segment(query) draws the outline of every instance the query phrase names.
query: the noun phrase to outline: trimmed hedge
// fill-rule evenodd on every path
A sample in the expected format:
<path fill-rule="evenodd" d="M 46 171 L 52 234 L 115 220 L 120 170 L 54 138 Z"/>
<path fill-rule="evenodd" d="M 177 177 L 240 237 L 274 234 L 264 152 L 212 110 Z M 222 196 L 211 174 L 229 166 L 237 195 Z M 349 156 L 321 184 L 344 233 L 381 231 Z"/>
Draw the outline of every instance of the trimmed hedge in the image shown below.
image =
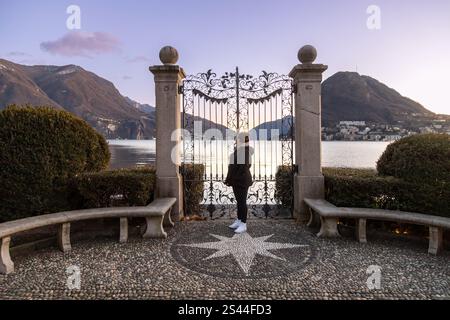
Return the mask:
<path fill-rule="evenodd" d="M 74 178 L 72 182 L 72 186 L 76 202 L 72 205 L 77 208 L 96 208 L 118 206 L 144 206 L 149 204 L 154 198 L 154 194 L 156 179 L 156 173 L 153 167 L 146 168 L 126 169 L 122 169 L 110 171 L 105 171 L 97 173 L 87 173 L 81 174 Z"/>
<path fill-rule="evenodd" d="M 204 182 L 205 166 L 202 164 L 182 164 L 183 177 L 184 183 L 184 216 L 193 215 L 200 215 L 202 211 L 202 205 L 200 204 L 203 199 L 204 189 Z"/>
<path fill-rule="evenodd" d="M 386 177 L 378 176 L 375 170 L 341 169 L 324 169 L 326 198 L 330 202 L 338 206 L 357 207 L 376 208 L 407 211 L 435 215 L 450 217 L 450 186 L 445 184 L 437 185 L 416 184 L 393 177 Z"/>
<path fill-rule="evenodd" d="M 387 176 L 393 176 L 411 182 L 419 184 L 425 183 L 431 185 L 447 184 L 450 187 L 450 135 L 444 134 L 420 134 L 401 139 L 396 142 L 389 145 L 377 163 L 377 169 L 380 175 Z"/>
<path fill-rule="evenodd" d="M 290 208 L 293 204 L 293 192 L 294 194 L 293 185 L 293 168 L 290 166 L 279 166 L 276 173 L 275 178 L 275 200 L 284 208 Z"/>
<path fill-rule="evenodd" d="M 11 106 L 0 112 L 0 221 L 14 220 L 30 216 L 61 211 L 68 209 L 68 180 L 79 173 L 99 171 L 107 167 L 110 159 L 110 154 L 106 140 L 84 121 L 68 112 L 46 107 L 16 106 Z"/>
<path fill-rule="evenodd" d="M 338 206 L 352 207 L 375 208 L 394 210 L 398 210 L 450 217 L 450 185 L 446 184 L 435 185 L 417 184 L 392 177 L 379 176 L 376 170 L 366 169 L 338 168 L 323 168 L 323 173 L 325 177 L 325 196 L 328 201 Z M 289 167 L 280 167 L 277 172 L 275 198 L 284 206 L 289 206 L 292 200 L 293 193 L 292 188 L 292 177 L 289 173 Z"/>

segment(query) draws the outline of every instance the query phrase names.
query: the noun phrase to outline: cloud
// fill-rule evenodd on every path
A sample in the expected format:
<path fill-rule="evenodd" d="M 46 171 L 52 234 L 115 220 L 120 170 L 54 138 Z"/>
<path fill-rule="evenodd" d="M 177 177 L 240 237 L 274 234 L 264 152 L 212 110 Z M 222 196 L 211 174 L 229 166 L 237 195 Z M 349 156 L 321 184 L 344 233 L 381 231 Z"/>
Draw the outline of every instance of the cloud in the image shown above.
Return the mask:
<path fill-rule="evenodd" d="M 121 78 L 124 80 L 130 80 L 133 78 L 130 76 L 126 75 Z"/>
<path fill-rule="evenodd" d="M 150 59 L 145 56 L 140 55 L 142 56 L 138 56 L 131 58 L 127 59 L 127 62 L 130 63 L 146 62 L 150 62 Z"/>
<path fill-rule="evenodd" d="M 86 32 L 76 31 L 74 32 L 69 32 L 61 38 L 54 41 L 50 41 L 42 42 L 40 46 L 42 50 L 54 54 L 65 56 L 79 56 L 88 57 L 92 54 L 97 54 L 113 52 L 118 50 L 120 45 L 120 41 L 112 35 L 101 32 L 92 32 L 94 33 Z"/>

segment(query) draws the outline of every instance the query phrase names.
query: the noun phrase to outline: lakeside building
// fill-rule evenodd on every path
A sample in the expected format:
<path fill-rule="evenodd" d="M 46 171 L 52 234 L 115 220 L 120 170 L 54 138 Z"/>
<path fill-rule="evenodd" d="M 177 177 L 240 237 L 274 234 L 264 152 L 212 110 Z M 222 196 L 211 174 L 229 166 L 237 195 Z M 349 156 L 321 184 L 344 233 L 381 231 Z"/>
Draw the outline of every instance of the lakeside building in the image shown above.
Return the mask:
<path fill-rule="evenodd" d="M 443 133 L 450 134 L 450 120 L 435 119 L 430 121 L 413 124 L 410 124 L 400 121 L 395 124 L 389 124 L 369 123 L 365 121 L 340 121 L 335 127 L 322 127 L 322 140 L 327 141 L 333 141 L 337 140 L 348 141 L 387 141 L 389 142 L 396 141 L 404 137 L 420 133 Z"/>

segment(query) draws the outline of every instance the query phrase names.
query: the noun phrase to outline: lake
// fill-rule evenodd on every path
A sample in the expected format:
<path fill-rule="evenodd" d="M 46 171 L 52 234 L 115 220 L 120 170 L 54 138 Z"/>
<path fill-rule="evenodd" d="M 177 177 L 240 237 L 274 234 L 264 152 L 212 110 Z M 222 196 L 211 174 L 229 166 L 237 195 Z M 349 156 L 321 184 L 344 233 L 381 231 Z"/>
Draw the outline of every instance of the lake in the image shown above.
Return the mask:
<path fill-rule="evenodd" d="M 322 144 L 322 167 L 329 167 L 375 168 L 377 161 L 386 148 L 389 142 L 370 142 L 324 141 Z M 156 158 L 155 147 L 155 140 L 108 140 L 112 157 L 111 158 L 110 168 L 112 169 L 132 167 L 138 165 L 153 164 Z M 281 142 L 261 142 L 261 146 L 255 148 L 255 156 L 253 161 L 256 162 L 260 159 L 265 159 L 280 158 Z M 264 165 L 267 172 L 272 172 L 276 169 L 275 159 Z M 219 153 L 213 152 L 220 158 L 227 157 L 227 151 Z M 216 162 L 216 159 L 210 158 L 204 160 L 208 163 Z M 219 145 L 219 149 L 224 150 L 220 146 L 220 142 L 213 142 L 214 146 L 211 148 L 218 148 L 215 144 Z M 267 148 L 268 143 L 271 146 Z M 209 150 L 208 147 L 203 150 Z M 201 148 L 197 149 L 201 152 Z"/>

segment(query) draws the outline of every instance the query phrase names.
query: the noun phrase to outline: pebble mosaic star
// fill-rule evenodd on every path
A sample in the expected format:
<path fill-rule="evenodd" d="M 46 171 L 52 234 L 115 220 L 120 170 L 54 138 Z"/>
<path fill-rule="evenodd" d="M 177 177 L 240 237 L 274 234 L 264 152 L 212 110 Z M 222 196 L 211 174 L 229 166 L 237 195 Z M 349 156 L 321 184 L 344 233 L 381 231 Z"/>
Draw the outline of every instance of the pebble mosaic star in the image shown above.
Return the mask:
<path fill-rule="evenodd" d="M 274 235 L 271 235 L 254 238 L 247 233 L 234 235 L 231 239 L 224 236 L 209 234 L 220 241 L 191 244 L 183 244 L 182 246 L 197 248 L 219 250 L 204 259 L 207 260 L 232 255 L 246 276 L 248 276 L 254 259 L 258 255 L 268 257 L 282 261 L 286 261 L 286 259 L 272 253 L 268 250 L 288 249 L 302 247 L 306 247 L 309 245 L 300 245 L 285 243 L 265 242 Z"/>

